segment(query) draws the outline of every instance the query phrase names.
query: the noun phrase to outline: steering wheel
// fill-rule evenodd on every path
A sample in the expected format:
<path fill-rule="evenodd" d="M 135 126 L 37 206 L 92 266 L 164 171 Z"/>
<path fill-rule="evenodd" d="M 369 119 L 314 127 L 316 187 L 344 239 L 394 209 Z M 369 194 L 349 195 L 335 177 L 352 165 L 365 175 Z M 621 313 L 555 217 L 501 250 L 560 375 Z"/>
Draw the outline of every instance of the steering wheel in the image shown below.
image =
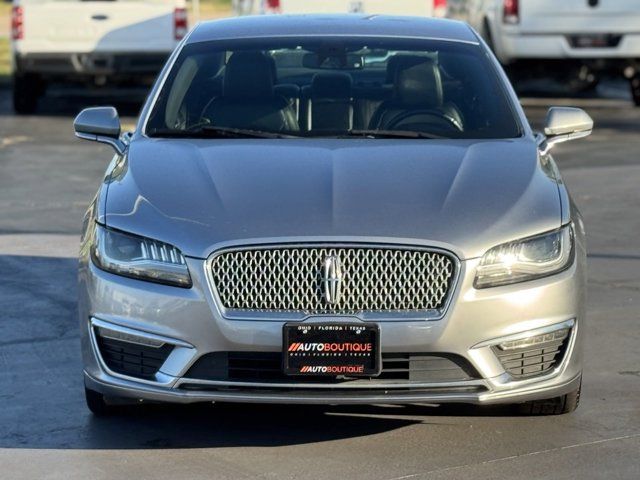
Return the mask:
<path fill-rule="evenodd" d="M 429 109 L 424 109 L 422 110 L 412 110 L 399 114 L 390 121 L 386 127 L 386 129 L 393 130 L 401 130 L 400 126 L 405 123 L 433 124 L 436 128 L 439 127 L 449 131 L 461 132 L 463 129 L 458 121 L 442 112 Z M 406 121 L 413 117 L 427 117 L 416 121 L 417 119 L 412 122 Z"/>
<path fill-rule="evenodd" d="M 197 130 L 203 127 L 211 125 L 211 120 L 207 118 L 203 117 L 199 121 L 191 125 L 185 129 L 188 132 L 192 132 Z"/>

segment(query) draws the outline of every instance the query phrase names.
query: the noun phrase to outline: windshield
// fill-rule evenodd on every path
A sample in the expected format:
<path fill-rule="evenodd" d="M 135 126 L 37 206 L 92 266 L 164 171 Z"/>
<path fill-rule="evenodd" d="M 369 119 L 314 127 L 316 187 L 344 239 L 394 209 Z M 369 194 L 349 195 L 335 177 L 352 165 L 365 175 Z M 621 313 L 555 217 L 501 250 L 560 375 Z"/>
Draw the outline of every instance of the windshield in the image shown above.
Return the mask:
<path fill-rule="evenodd" d="M 520 135 L 519 124 L 502 82 L 483 48 L 477 45 L 456 42 L 378 38 L 314 38 L 246 39 L 238 41 L 214 41 L 191 44 L 184 47 L 172 68 L 151 111 L 146 127 L 148 136 L 199 137 L 252 137 L 269 138 L 314 137 L 454 138 L 467 139 L 512 138 Z"/>

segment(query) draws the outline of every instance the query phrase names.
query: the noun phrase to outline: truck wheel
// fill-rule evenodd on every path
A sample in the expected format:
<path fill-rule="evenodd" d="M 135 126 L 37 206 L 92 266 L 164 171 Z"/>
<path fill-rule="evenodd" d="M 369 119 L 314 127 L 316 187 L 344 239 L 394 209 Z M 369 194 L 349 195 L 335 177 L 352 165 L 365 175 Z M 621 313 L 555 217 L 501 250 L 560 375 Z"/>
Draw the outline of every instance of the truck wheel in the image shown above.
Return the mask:
<path fill-rule="evenodd" d="M 599 84 L 599 79 L 596 78 L 592 79 L 586 79 L 584 80 L 577 78 L 568 81 L 568 88 L 571 93 L 578 94 L 592 93 L 596 91 Z"/>
<path fill-rule="evenodd" d="M 633 99 L 634 102 L 636 106 L 640 106 L 640 75 L 636 74 L 630 81 L 631 91 Z"/>
<path fill-rule="evenodd" d="M 13 75 L 13 105 L 15 113 L 21 115 L 32 114 L 36 112 L 39 98 L 44 91 L 44 86 L 42 81 L 38 76 L 30 74 L 23 75 Z"/>
<path fill-rule="evenodd" d="M 537 416 L 548 415 L 558 415 L 570 413 L 576 410 L 579 406 L 581 390 L 581 381 L 579 387 L 574 391 L 562 396 L 554 398 L 529 402 L 519 405 L 519 412 L 523 415 Z"/>
<path fill-rule="evenodd" d="M 569 84 L 571 90 L 580 93 L 595 92 L 599 83 L 599 79 L 595 72 L 586 65 L 582 65 L 577 71 L 577 75 L 572 75 Z"/>
<path fill-rule="evenodd" d="M 483 23 L 483 28 L 482 37 L 484 38 L 485 42 L 490 48 L 495 54 L 494 42 L 493 37 L 491 30 L 490 23 L 489 25 L 489 20 L 485 18 L 484 22 Z"/>

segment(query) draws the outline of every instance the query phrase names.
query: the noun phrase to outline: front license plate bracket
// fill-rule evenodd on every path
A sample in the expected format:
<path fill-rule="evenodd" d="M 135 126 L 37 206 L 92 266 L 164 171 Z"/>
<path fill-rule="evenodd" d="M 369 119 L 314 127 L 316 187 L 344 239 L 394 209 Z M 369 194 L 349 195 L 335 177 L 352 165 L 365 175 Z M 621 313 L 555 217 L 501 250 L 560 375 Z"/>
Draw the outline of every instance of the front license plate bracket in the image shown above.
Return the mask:
<path fill-rule="evenodd" d="M 335 377 L 339 376 L 356 377 L 369 377 L 379 375 L 381 369 L 380 332 L 378 324 L 360 323 L 288 323 L 283 326 L 283 370 L 286 375 L 315 376 Z"/>

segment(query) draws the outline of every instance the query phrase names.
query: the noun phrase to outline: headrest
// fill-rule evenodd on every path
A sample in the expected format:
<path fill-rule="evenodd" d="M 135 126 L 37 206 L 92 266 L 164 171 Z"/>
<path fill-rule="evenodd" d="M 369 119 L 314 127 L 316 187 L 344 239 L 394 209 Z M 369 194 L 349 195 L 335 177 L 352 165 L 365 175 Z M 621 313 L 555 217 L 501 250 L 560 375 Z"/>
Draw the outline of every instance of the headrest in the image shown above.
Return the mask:
<path fill-rule="evenodd" d="M 417 65 L 424 62 L 426 57 L 423 55 L 396 54 L 388 59 L 386 70 L 386 77 L 385 84 L 393 84 L 395 80 L 396 75 L 400 68 L 406 69 L 411 66 Z"/>
<path fill-rule="evenodd" d="M 225 71 L 223 97 L 228 98 L 246 99 L 255 98 L 269 98 L 273 97 L 273 67 L 268 58 L 261 52 L 235 52 L 228 60 Z"/>
<path fill-rule="evenodd" d="M 352 81 L 351 76 L 345 73 L 319 73 L 314 75 L 312 82 L 311 94 L 313 98 L 346 99 L 350 99 L 352 95 Z"/>
<path fill-rule="evenodd" d="M 267 60 L 269 64 L 270 69 L 272 76 L 273 84 L 277 86 L 278 80 L 277 75 L 277 65 L 276 61 L 274 57 L 270 55 L 264 55 Z"/>
<path fill-rule="evenodd" d="M 395 98 L 405 105 L 413 105 L 426 108 L 437 108 L 442 106 L 443 102 L 443 90 L 440 72 L 439 68 L 436 62 L 428 58 L 424 58 L 420 64 L 410 66 L 406 68 L 402 65 L 399 66 L 394 83 L 394 92 Z"/>

